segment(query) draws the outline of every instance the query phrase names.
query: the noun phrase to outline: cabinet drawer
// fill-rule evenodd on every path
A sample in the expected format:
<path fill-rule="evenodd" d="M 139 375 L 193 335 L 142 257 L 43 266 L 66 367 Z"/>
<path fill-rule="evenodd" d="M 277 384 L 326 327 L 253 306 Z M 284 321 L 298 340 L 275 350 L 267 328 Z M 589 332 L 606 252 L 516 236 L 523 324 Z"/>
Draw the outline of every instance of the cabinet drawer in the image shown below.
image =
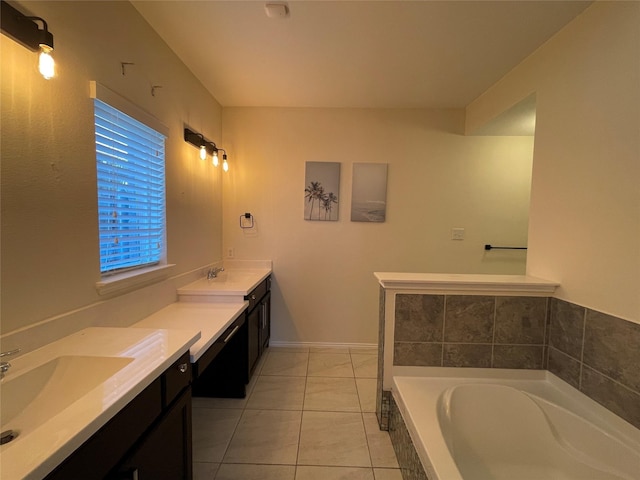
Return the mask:
<path fill-rule="evenodd" d="M 188 350 L 170 367 L 165 372 L 162 377 L 163 387 L 163 407 L 166 408 L 189 384 L 191 380 L 192 369 Z"/>
<path fill-rule="evenodd" d="M 267 292 L 270 286 L 270 276 L 262 282 L 246 296 L 245 295 L 245 300 L 249 301 L 248 311 L 250 311 L 259 303 L 262 298 Z"/>

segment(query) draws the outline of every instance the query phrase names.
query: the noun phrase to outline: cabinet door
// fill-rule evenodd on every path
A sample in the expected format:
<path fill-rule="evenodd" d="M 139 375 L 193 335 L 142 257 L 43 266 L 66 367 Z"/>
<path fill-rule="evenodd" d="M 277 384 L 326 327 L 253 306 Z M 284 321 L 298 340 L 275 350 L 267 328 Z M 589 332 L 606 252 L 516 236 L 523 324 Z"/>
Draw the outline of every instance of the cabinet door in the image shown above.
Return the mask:
<path fill-rule="evenodd" d="M 270 329 L 271 317 L 270 313 L 271 305 L 271 295 L 269 291 L 265 296 L 261 303 L 262 313 L 261 311 L 260 330 L 259 340 L 260 346 L 260 355 L 268 347 L 270 336 Z"/>
<path fill-rule="evenodd" d="M 259 305 L 248 314 L 247 322 L 248 320 L 248 356 L 249 378 L 252 375 L 259 357 L 260 352 L 259 333 L 261 318 L 261 309 Z"/>
<path fill-rule="evenodd" d="M 191 390 L 187 389 L 176 402 L 135 449 L 131 455 L 117 468 L 117 472 L 108 478 L 139 480 L 192 480 Z"/>

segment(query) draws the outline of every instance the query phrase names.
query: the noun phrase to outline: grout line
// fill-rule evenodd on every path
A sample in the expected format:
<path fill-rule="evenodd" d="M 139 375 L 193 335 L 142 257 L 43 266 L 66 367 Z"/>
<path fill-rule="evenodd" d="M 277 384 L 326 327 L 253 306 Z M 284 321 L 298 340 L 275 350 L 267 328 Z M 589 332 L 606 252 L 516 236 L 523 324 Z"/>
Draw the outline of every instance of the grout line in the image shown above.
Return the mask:
<path fill-rule="evenodd" d="M 302 434 L 302 427 L 304 419 L 305 406 L 307 389 L 307 385 L 309 377 L 308 373 L 310 357 L 310 352 L 308 352 L 306 361 L 307 363 L 303 394 L 302 405 L 300 415 L 300 425 L 298 434 L 298 438 L 296 456 L 296 463 L 294 475 L 294 480 L 297 475 L 297 469 L 299 461 L 301 440 Z"/>
<path fill-rule="evenodd" d="M 447 306 L 447 295 L 444 295 L 443 301 L 443 305 L 442 336 L 442 343 L 440 359 L 440 367 L 444 366 L 444 350 L 445 336 L 446 328 Z"/>
<path fill-rule="evenodd" d="M 581 343 L 580 366 L 579 380 L 578 384 L 579 386 L 578 390 L 582 391 L 582 382 L 584 362 L 583 363 L 584 353 L 584 347 L 585 339 L 586 325 L 587 309 L 588 308 L 584 307 L 583 321 L 582 336 Z"/>
<path fill-rule="evenodd" d="M 584 368 L 591 370 L 601 376 L 634 394 L 640 395 L 640 391 L 637 391 L 627 385 L 626 385 L 602 372 L 588 365 L 584 364 Z M 581 365 L 581 369 L 582 371 L 582 367 Z"/>
<path fill-rule="evenodd" d="M 492 333 L 491 350 L 491 354 L 490 367 L 493 368 L 494 366 L 494 356 L 495 340 L 496 330 L 497 308 L 497 295 L 494 299 L 493 322 Z"/>

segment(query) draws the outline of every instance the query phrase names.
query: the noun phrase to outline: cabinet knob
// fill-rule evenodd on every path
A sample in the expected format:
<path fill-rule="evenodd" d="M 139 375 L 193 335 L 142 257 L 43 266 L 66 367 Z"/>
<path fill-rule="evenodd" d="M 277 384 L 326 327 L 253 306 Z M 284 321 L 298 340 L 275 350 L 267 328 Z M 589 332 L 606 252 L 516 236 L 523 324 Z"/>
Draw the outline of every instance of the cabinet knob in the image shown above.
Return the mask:
<path fill-rule="evenodd" d="M 251 297 L 252 300 L 256 300 L 256 295 L 254 294 L 252 294 Z"/>
<path fill-rule="evenodd" d="M 178 369 L 181 373 L 185 373 L 188 369 L 188 365 L 187 363 L 183 363 L 178 365 Z"/>

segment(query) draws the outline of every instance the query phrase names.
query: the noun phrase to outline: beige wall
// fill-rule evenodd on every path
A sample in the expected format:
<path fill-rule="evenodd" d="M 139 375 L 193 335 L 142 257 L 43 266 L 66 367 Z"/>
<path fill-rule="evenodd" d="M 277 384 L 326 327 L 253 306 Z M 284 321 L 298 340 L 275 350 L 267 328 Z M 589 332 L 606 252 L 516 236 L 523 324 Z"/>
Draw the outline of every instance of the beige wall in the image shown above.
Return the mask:
<path fill-rule="evenodd" d="M 529 233 L 528 273 L 560 282 L 559 297 L 569 301 L 640 323 L 640 2 L 601 2 L 591 7 L 467 108 L 467 129 L 472 130 L 531 92 L 537 92 L 537 116 Z"/>
<path fill-rule="evenodd" d="M 1 61 L 1 216 L 2 307 L 1 330 L 3 334 L 88 306 L 101 306 L 101 315 L 73 320 L 78 327 L 129 315 L 143 316 L 175 299 L 175 289 L 141 290 L 104 304 L 94 288 L 100 277 L 97 241 L 95 151 L 93 128 L 93 104 L 89 96 L 89 80 L 96 80 L 145 109 L 170 128 L 166 152 L 168 262 L 178 264 L 173 273 L 177 277 L 221 258 L 222 218 L 221 173 L 197 159 L 197 150 L 184 142 L 182 130 L 185 122 L 211 139 L 219 142 L 221 130 L 221 107 L 151 29 L 128 2 L 27 2 L 17 6 L 25 13 L 45 18 L 55 38 L 58 77 L 46 82 L 36 71 L 37 56 L 4 35 L 0 35 Z M 128 68 L 126 76 L 121 75 L 121 61 L 136 63 Z M 151 85 L 162 85 L 154 97 L 150 95 Z"/>
<path fill-rule="evenodd" d="M 496 273 L 525 273 L 524 252 L 484 252 L 484 243 L 526 244 L 533 141 L 531 137 L 463 137 L 464 112 L 460 110 L 392 110 L 225 108 L 223 112 L 223 139 L 230 152 L 231 169 L 224 181 L 224 248 L 234 248 L 236 259 L 272 258 L 274 263 L 273 340 L 284 342 L 375 343 L 377 339 L 378 288 L 373 271 Z M 372 224 L 350 222 L 351 175 L 353 162 L 389 163 L 387 222 Z M 315 222 L 303 220 L 305 160 L 341 162 L 340 211 L 339 222 Z M 242 212 L 251 212 L 256 218 L 256 231 L 241 231 L 238 222 Z M 467 235 L 465 241 L 451 241 L 451 227 L 464 227 Z"/>

